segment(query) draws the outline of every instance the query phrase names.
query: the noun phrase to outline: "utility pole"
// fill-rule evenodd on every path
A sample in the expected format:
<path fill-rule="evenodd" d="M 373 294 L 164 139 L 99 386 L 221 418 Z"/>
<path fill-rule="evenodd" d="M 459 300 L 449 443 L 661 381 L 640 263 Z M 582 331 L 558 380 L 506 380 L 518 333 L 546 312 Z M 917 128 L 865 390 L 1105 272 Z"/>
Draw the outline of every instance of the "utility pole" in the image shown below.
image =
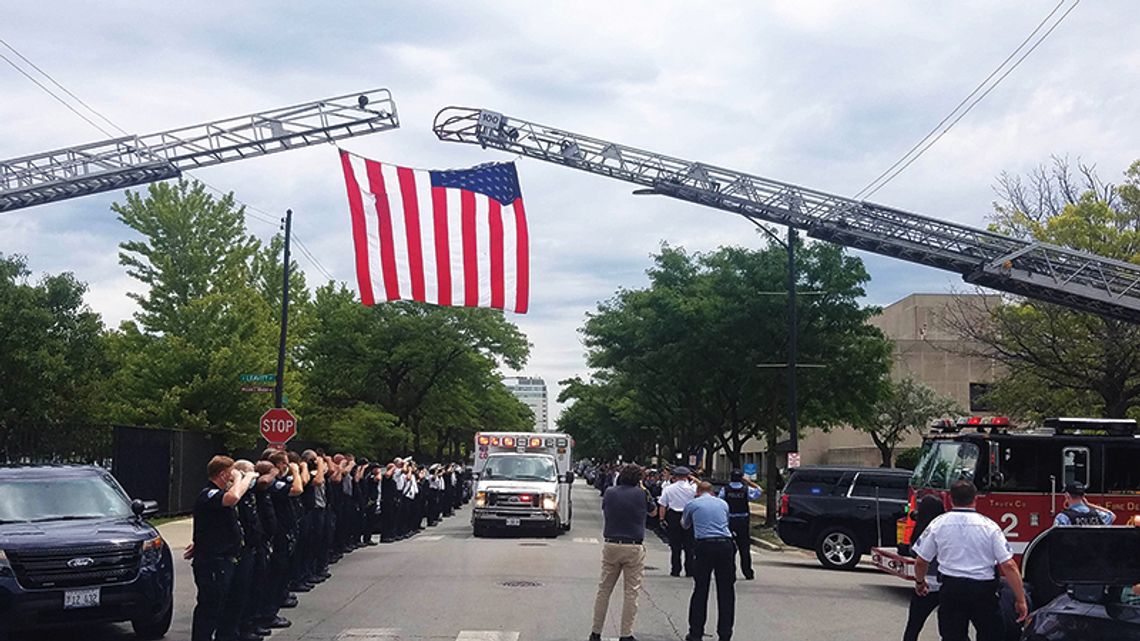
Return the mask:
<path fill-rule="evenodd" d="M 787 238 L 788 271 L 787 278 L 787 290 L 788 341 L 787 352 L 788 364 L 787 368 L 788 384 L 788 415 L 790 435 L 789 453 L 798 452 L 797 387 L 796 369 L 797 365 L 798 331 L 798 325 L 796 309 L 796 271 L 795 260 L 796 228 L 789 226 Z"/>
<path fill-rule="evenodd" d="M 279 346 L 275 387 L 275 408 L 283 408 L 283 389 L 285 365 L 289 299 L 291 230 L 292 210 L 287 209 L 285 219 L 283 266 L 283 283 Z"/>

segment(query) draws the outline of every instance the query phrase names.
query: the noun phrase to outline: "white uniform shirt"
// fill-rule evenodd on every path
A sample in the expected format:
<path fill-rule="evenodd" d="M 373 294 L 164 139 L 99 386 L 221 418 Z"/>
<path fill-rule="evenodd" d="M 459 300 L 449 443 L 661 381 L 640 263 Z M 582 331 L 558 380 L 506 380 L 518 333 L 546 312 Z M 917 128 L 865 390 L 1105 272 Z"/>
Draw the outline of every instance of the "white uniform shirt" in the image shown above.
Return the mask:
<path fill-rule="evenodd" d="M 1014 556 L 1000 528 L 993 520 L 972 510 L 956 508 L 934 519 L 913 547 L 914 553 L 928 562 L 938 560 L 940 573 L 945 576 L 982 581 L 995 579 L 995 566 L 1010 560 Z"/>
<path fill-rule="evenodd" d="M 671 510 L 678 512 L 683 512 L 684 508 L 696 496 L 696 484 L 690 481 L 676 481 L 663 488 L 662 493 L 658 500 L 658 504 Z"/>

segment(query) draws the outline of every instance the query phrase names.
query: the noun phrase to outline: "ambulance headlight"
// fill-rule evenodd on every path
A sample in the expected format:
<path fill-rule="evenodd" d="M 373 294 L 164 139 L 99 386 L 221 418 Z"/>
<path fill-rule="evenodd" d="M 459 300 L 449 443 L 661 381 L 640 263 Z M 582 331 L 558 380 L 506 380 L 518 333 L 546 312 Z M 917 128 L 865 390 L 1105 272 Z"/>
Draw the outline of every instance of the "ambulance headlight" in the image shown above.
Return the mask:
<path fill-rule="evenodd" d="M 486 492 L 482 491 L 478 491 L 475 496 L 474 505 L 477 508 L 481 508 L 486 506 Z"/>
<path fill-rule="evenodd" d="M 557 508 L 557 498 L 555 494 L 548 493 L 543 495 L 542 500 L 542 509 L 546 511 L 555 511 Z"/>

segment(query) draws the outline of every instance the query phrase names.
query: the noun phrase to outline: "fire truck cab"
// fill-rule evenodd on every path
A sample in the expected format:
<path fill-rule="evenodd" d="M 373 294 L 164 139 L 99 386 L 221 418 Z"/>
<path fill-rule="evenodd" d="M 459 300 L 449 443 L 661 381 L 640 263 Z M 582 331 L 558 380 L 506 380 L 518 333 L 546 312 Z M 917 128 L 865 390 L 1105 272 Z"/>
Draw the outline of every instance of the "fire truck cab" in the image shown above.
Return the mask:
<path fill-rule="evenodd" d="M 1047 418 L 1040 429 L 1013 430 L 1005 417 L 970 417 L 936 423 L 924 441 L 922 454 L 910 481 L 908 515 L 898 521 L 898 548 L 872 548 L 872 563 L 883 571 L 911 580 L 914 562 L 909 549 L 914 528 L 913 511 L 919 500 L 927 494 L 937 495 L 949 509 L 949 487 L 960 478 L 972 481 L 978 488 L 977 510 L 999 524 L 1019 561 L 1030 542 L 1053 525 L 1054 518 L 1064 507 L 1064 486 L 1074 480 L 1085 484 L 1089 501 L 1112 510 L 1120 523 L 1140 512 L 1140 440 L 1134 420 L 1074 418 Z"/>
<path fill-rule="evenodd" d="M 482 536 L 493 527 L 514 530 L 529 528 L 540 529 L 551 535 L 570 530 L 572 515 L 571 489 L 575 474 L 571 470 L 572 440 L 567 434 L 482 432 L 475 436 L 473 472 L 475 476 L 472 522 L 474 536 Z"/>

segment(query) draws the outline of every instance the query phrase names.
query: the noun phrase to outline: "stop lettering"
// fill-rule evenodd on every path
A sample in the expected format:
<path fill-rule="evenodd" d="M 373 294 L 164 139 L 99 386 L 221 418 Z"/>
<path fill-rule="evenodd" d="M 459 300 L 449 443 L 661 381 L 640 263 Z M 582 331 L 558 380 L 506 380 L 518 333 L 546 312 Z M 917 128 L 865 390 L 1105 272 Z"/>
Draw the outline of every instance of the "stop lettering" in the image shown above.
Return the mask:
<path fill-rule="evenodd" d="M 286 409 L 277 408 L 268 410 L 261 418 L 259 425 L 260 433 L 265 440 L 272 444 L 284 444 L 296 436 L 297 426 L 296 417 Z"/>

